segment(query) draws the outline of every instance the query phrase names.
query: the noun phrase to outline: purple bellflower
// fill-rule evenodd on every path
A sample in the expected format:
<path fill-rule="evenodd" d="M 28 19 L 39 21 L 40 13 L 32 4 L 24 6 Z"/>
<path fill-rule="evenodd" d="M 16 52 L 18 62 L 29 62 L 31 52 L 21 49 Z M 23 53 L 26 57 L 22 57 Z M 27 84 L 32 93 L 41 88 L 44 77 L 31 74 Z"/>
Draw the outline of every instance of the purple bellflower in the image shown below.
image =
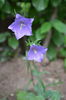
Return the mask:
<path fill-rule="evenodd" d="M 29 52 L 28 50 L 27 60 L 34 60 L 38 62 L 42 62 L 43 61 L 43 57 L 47 50 L 48 49 L 42 46 L 32 45 L 30 48 Z"/>
<path fill-rule="evenodd" d="M 10 29 L 15 33 L 15 35 L 17 40 L 24 36 L 31 36 L 32 34 L 32 30 L 31 25 L 32 27 L 32 23 L 34 20 L 34 18 L 26 18 L 20 15 L 21 14 L 16 14 L 16 16 L 15 21 L 7 28 Z"/>

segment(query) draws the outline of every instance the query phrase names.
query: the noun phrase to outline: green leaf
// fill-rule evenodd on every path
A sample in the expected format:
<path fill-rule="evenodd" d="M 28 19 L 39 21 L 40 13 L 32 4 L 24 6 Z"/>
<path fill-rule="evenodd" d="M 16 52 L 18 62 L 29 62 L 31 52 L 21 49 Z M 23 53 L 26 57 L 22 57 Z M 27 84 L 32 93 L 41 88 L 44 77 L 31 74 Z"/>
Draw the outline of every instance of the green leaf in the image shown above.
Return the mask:
<path fill-rule="evenodd" d="M 53 7 L 57 7 L 61 2 L 61 0 L 51 0 L 51 3 Z"/>
<path fill-rule="evenodd" d="M 14 2 L 18 2 L 20 0 L 11 0 Z"/>
<path fill-rule="evenodd" d="M 53 33 L 53 35 L 52 39 L 55 45 L 60 46 L 64 43 L 64 35 L 56 31 L 57 32 Z"/>
<path fill-rule="evenodd" d="M 2 8 L 5 2 L 5 0 L 0 0 L 0 10 Z"/>
<path fill-rule="evenodd" d="M 35 100 L 36 99 L 36 95 L 35 97 L 34 93 L 31 92 L 27 94 L 29 95 L 26 96 L 26 100 Z"/>
<path fill-rule="evenodd" d="M 12 37 L 8 39 L 8 44 L 11 48 L 16 49 L 18 48 L 19 44 L 19 42 L 15 39 L 17 38 Z"/>
<path fill-rule="evenodd" d="M 17 94 L 17 100 L 44 100 L 44 97 L 42 96 L 35 96 L 34 93 L 30 92 L 30 93 L 25 92 L 27 91 L 19 91 Z"/>
<path fill-rule="evenodd" d="M 4 35 L 7 37 L 11 36 L 10 35 L 10 33 L 8 32 L 4 32 Z"/>
<path fill-rule="evenodd" d="M 1 54 L 2 58 L 6 58 L 7 60 L 7 56 L 9 58 L 14 56 L 14 52 L 10 49 L 12 48 L 5 48 L 5 49 Z"/>
<path fill-rule="evenodd" d="M 44 71 L 39 73 L 40 75 L 40 76 L 44 74 L 49 74 L 51 73 L 47 71 Z"/>
<path fill-rule="evenodd" d="M 64 68 L 66 72 L 66 57 L 64 60 Z"/>
<path fill-rule="evenodd" d="M 26 100 L 45 100 L 43 96 L 36 96 L 32 93 L 29 93 L 27 96 Z"/>
<path fill-rule="evenodd" d="M 66 34 L 64 37 L 64 45 L 66 45 Z"/>
<path fill-rule="evenodd" d="M 4 6 L 2 10 L 3 12 L 7 13 L 11 13 L 11 4 L 7 1 L 6 1 Z"/>
<path fill-rule="evenodd" d="M 60 95 L 59 91 L 56 91 L 46 90 L 44 94 L 45 98 L 48 99 L 50 98 L 52 100 L 60 100 L 61 99 L 61 95 Z"/>
<path fill-rule="evenodd" d="M 43 88 L 38 82 L 34 87 L 34 91 L 40 96 L 43 96 L 44 93 Z"/>
<path fill-rule="evenodd" d="M 24 13 L 24 15 L 28 14 L 29 10 L 31 6 L 31 3 L 27 2 L 22 2 L 20 3 L 21 9 L 20 13 Z"/>
<path fill-rule="evenodd" d="M 61 96 L 59 92 L 60 91 L 54 91 L 52 94 L 51 100 L 61 100 Z"/>
<path fill-rule="evenodd" d="M 58 82 L 49 83 L 45 86 L 46 88 L 49 87 L 58 85 L 64 83 L 62 81 L 58 81 Z"/>
<path fill-rule="evenodd" d="M 36 100 L 45 100 L 43 96 L 36 96 Z"/>
<path fill-rule="evenodd" d="M 56 49 L 55 50 L 54 46 L 50 45 L 47 52 L 47 56 L 50 61 L 54 60 L 56 58 L 57 54 Z"/>
<path fill-rule="evenodd" d="M 49 90 L 46 90 L 44 94 L 44 96 L 47 100 L 48 99 L 52 96 L 53 91 Z"/>
<path fill-rule="evenodd" d="M 38 41 L 44 39 L 46 35 L 47 34 L 43 34 L 37 33 L 36 36 L 36 38 Z"/>
<path fill-rule="evenodd" d="M 46 34 L 47 33 L 43 33 L 42 35 L 41 30 L 41 28 L 38 28 L 35 33 L 35 36 L 37 40 L 41 40 L 45 38 Z"/>
<path fill-rule="evenodd" d="M 9 51 L 10 50 L 6 48 L 2 53 L 3 58 L 4 57 L 8 55 Z"/>
<path fill-rule="evenodd" d="M 61 48 L 60 50 L 60 54 L 62 57 L 66 57 L 66 48 Z"/>
<path fill-rule="evenodd" d="M 37 11 L 41 11 L 45 9 L 46 8 L 47 8 L 49 0 L 32 0 L 32 3 L 34 7 L 35 7 Z"/>
<path fill-rule="evenodd" d="M 6 42 L 5 41 L 7 37 L 7 33 L 0 33 L 0 43 Z"/>
<path fill-rule="evenodd" d="M 50 22 L 46 22 L 42 24 L 41 27 L 41 33 L 45 33 L 50 31 L 51 27 L 51 23 Z"/>
<path fill-rule="evenodd" d="M 64 23 L 57 19 L 56 19 L 52 21 L 52 25 L 55 29 L 61 33 L 65 33 L 66 35 L 66 25 Z"/>
<path fill-rule="evenodd" d="M 6 57 L 0 57 L 0 62 L 5 62 L 7 60 Z"/>
<path fill-rule="evenodd" d="M 35 31 L 35 35 L 37 40 L 41 40 L 44 39 L 48 31 L 49 32 L 51 28 L 51 23 L 50 22 L 46 22 L 42 24 L 40 28 L 39 28 Z"/>
<path fill-rule="evenodd" d="M 26 100 L 27 92 L 25 91 L 19 91 L 17 94 L 17 100 Z"/>
<path fill-rule="evenodd" d="M 30 80 L 29 81 L 26 86 L 25 89 L 25 91 L 27 91 L 29 86 L 30 86 L 30 85 L 32 81 L 32 79 Z"/>

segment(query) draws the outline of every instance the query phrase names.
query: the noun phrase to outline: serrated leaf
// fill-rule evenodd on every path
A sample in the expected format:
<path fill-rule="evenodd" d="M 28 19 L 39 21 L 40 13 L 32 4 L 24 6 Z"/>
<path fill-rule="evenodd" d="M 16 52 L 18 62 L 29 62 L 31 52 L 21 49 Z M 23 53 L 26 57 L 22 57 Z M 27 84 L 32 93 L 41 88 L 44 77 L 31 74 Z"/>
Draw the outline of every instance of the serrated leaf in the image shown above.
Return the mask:
<path fill-rule="evenodd" d="M 55 45 L 60 46 L 63 44 L 64 40 L 64 35 L 56 31 L 57 32 L 53 33 L 53 35 L 52 39 Z"/>
<path fill-rule="evenodd" d="M 52 96 L 53 91 L 49 90 L 46 90 L 44 94 L 44 96 L 47 100 L 48 99 Z"/>
<path fill-rule="evenodd" d="M 17 94 L 17 100 L 26 100 L 27 92 L 25 91 L 19 91 Z"/>
<path fill-rule="evenodd" d="M 47 56 L 50 61 L 54 60 L 56 58 L 57 54 L 56 50 L 54 46 L 50 45 L 47 52 Z"/>
<path fill-rule="evenodd" d="M 32 3 L 34 7 L 35 7 L 37 11 L 41 11 L 45 9 L 46 8 L 47 8 L 49 0 L 32 0 Z"/>
<path fill-rule="evenodd" d="M 8 39 L 8 44 L 11 48 L 16 49 L 18 48 L 19 44 L 19 42 L 15 39 L 17 38 L 12 37 Z"/>
<path fill-rule="evenodd" d="M 26 96 L 26 100 L 35 100 L 36 98 L 34 94 L 34 93 L 31 92 L 27 94 L 29 95 Z"/>
<path fill-rule="evenodd" d="M 53 7 L 57 7 L 61 2 L 61 0 L 51 0 L 51 3 Z"/>
<path fill-rule="evenodd" d="M 42 96 L 44 93 L 43 88 L 38 82 L 34 87 L 35 92 L 40 96 Z"/>
<path fill-rule="evenodd" d="M 59 92 L 60 91 L 54 91 L 52 94 L 51 100 L 61 100 L 61 96 Z"/>
<path fill-rule="evenodd" d="M 32 93 L 29 93 L 27 96 L 26 100 L 45 100 L 43 96 L 36 96 Z"/>
<path fill-rule="evenodd" d="M 52 25 L 58 32 L 66 34 L 66 25 L 64 23 L 57 19 L 56 19 L 52 21 Z"/>
<path fill-rule="evenodd" d="M 59 91 L 56 91 L 46 90 L 44 95 L 46 99 L 50 99 L 49 98 L 52 100 L 60 100 L 61 99 L 61 95 L 60 95 Z"/>
<path fill-rule="evenodd" d="M 45 33 L 50 31 L 51 27 L 51 23 L 50 22 L 46 22 L 42 24 L 41 27 L 41 33 Z"/>

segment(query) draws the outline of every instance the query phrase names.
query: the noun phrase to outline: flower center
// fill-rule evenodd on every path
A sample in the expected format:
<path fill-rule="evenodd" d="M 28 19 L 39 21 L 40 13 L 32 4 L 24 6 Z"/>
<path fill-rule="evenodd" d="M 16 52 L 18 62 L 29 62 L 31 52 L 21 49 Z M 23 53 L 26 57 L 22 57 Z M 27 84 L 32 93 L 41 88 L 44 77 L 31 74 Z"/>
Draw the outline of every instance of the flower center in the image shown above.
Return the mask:
<path fill-rule="evenodd" d="M 20 31 L 24 25 L 25 26 L 24 22 L 21 21 L 20 24 Z"/>
<path fill-rule="evenodd" d="M 37 52 L 35 48 L 32 48 L 33 51 L 36 55 Z"/>

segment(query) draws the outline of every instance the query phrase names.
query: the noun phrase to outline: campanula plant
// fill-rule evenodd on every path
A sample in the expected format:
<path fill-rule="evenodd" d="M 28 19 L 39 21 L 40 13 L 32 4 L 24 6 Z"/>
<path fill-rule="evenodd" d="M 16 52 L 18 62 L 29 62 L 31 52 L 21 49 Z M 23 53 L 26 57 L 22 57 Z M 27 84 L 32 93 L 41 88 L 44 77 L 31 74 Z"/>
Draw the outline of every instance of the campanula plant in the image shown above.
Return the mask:
<path fill-rule="evenodd" d="M 41 80 L 40 76 L 40 72 L 38 70 L 37 65 L 36 67 L 34 61 L 38 62 L 42 62 L 45 54 L 46 54 L 47 50 L 48 49 L 43 46 L 37 45 L 34 43 L 36 42 L 32 43 L 34 42 L 30 43 L 30 48 L 26 56 L 26 59 L 28 63 L 29 63 L 30 60 L 32 60 L 31 66 L 30 63 L 29 66 L 29 67 L 31 71 L 31 79 L 28 84 L 24 91 L 20 91 L 17 95 L 17 100 L 50 100 L 48 99 L 53 100 L 60 100 L 60 93 L 57 91 L 46 90 L 46 87 L 50 85 L 48 84 L 45 86 L 43 81 Z M 15 20 L 8 28 L 12 30 L 14 33 L 17 39 L 18 40 L 24 36 L 31 36 L 32 34 L 32 23 L 34 20 L 34 18 L 26 18 L 20 15 L 21 14 L 16 14 L 16 16 Z M 28 87 L 29 86 L 31 82 L 33 82 L 33 86 L 34 88 L 33 92 L 29 92 L 27 91 Z M 38 81 L 36 84 L 34 83 L 33 78 L 35 75 Z M 56 84 L 58 84 L 57 82 Z"/>

